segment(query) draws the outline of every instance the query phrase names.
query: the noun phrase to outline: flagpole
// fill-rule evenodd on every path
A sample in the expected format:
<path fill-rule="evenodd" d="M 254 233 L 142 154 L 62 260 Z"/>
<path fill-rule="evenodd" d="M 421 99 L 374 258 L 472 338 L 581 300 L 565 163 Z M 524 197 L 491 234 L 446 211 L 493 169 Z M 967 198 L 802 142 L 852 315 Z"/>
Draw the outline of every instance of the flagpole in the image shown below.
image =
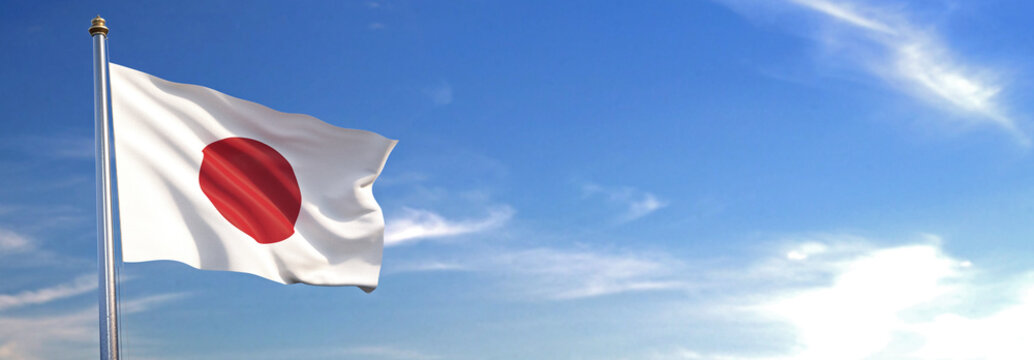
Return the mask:
<path fill-rule="evenodd" d="M 95 101 L 95 145 L 97 188 L 98 250 L 99 280 L 99 315 L 100 359 L 105 360 L 115 360 L 119 359 L 116 283 L 114 275 L 115 268 L 112 213 L 110 161 L 109 112 L 107 40 L 108 29 L 105 25 L 105 20 L 98 15 L 93 20 L 89 31 L 93 40 L 94 89 Z"/>

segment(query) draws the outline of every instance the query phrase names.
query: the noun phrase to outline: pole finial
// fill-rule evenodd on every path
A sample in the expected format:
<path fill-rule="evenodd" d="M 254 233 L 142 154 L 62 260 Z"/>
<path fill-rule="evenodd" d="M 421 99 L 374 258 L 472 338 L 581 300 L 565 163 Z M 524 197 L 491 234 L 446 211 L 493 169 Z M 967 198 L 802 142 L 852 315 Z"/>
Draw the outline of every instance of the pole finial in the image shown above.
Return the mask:
<path fill-rule="evenodd" d="M 107 36 L 109 29 L 105 25 L 106 21 L 98 15 L 92 20 L 92 25 L 89 29 L 91 36 L 98 34 L 98 33 Z"/>

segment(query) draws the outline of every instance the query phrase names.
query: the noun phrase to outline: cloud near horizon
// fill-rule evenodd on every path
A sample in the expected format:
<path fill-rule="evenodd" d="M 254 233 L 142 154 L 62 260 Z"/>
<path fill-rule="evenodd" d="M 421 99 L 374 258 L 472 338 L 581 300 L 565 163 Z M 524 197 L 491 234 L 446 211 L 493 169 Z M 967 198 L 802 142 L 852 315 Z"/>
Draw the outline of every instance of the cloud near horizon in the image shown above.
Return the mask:
<path fill-rule="evenodd" d="M 0 360 L 19 360 L 89 358 L 97 356 L 97 309 L 95 304 L 74 312 L 21 317 L 12 317 L 0 315 Z M 157 305 L 185 297 L 186 293 L 166 293 L 128 300 L 120 303 L 120 314 L 125 315 L 147 311 Z"/>
<path fill-rule="evenodd" d="M 742 271 L 712 272 L 709 276 L 725 295 L 708 304 L 692 304 L 695 312 L 717 314 L 716 322 L 741 326 L 745 318 L 762 323 L 749 325 L 756 329 L 768 327 L 771 339 L 783 339 L 790 332 L 792 341 L 768 352 L 775 355 L 759 356 L 759 349 L 732 349 L 708 352 L 679 345 L 665 353 L 647 355 L 643 358 L 657 358 L 666 354 L 672 358 L 695 359 L 779 360 L 872 359 L 1026 359 L 1034 355 L 1034 333 L 1027 331 L 1034 318 L 1034 271 L 1009 274 L 993 274 L 970 261 L 946 254 L 939 236 L 925 235 L 919 241 L 893 246 L 876 246 L 870 241 L 857 237 L 832 235 L 823 240 L 809 240 L 790 245 L 775 256 L 754 260 Z"/>

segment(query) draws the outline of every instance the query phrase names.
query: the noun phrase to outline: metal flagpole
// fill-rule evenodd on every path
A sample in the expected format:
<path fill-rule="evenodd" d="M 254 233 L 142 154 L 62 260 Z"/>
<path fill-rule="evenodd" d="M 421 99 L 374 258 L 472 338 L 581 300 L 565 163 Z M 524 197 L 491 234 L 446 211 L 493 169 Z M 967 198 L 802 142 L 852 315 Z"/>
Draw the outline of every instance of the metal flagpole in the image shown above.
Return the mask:
<path fill-rule="evenodd" d="M 107 40 L 108 29 L 105 25 L 105 20 L 98 15 L 93 20 L 89 31 L 93 40 L 94 89 L 95 101 L 95 144 L 97 191 L 99 290 L 100 359 L 105 360 L 119 360 L 117 308 L 112 212 L 110 162 L 110 152 L 108 92 L 108 75 Z"/>

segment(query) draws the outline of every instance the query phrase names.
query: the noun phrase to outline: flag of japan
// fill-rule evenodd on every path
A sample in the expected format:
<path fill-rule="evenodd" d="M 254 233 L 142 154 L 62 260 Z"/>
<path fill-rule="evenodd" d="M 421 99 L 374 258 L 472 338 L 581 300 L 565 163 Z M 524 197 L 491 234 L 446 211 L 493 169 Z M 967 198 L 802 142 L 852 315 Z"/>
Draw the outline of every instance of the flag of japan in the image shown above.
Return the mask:
<path fill-rule="evenodd" d="M 123 66 L 110 64 L 114 141 L 123 261 L 174 260 L 200 269 L 237 271 L 254 274 L 277 282 L 322 285 L 355 285 L 369 291 L 377 286 L 382 254 L 384 222 L 382 213 L 372 194 L 372 186 L 396 142 L 371 132 L 336 127 L 306 115 L 283 113 L 200 86 L 169 82 Z"/>

